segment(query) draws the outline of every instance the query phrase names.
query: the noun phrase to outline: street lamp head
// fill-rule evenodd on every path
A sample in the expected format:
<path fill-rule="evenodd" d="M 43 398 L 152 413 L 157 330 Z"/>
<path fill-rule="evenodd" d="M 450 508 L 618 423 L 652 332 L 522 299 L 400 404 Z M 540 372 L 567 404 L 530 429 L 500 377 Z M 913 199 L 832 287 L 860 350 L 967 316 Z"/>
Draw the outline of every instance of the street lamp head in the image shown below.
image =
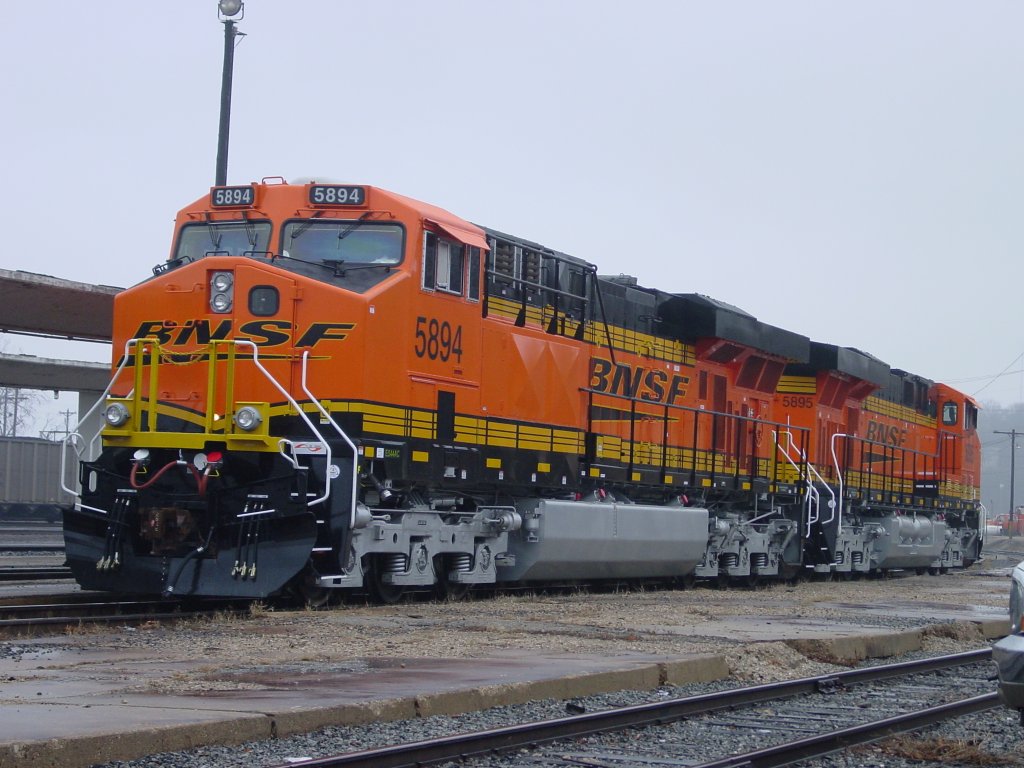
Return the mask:
<path fill-rule="evenodd" d="M 244 3 L 240 0 L 218 0 L 218 13 L 220 18 L 230 18 L 235 16 L 244 11 Z"/>

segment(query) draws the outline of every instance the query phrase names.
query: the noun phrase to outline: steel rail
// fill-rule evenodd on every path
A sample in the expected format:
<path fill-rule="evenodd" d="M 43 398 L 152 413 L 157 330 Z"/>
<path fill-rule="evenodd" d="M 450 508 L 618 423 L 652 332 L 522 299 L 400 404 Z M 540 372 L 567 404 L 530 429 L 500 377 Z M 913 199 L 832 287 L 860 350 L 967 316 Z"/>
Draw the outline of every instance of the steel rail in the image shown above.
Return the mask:
<path fill-rule="evenodd" d="M 696 764 L 692 768 L 778 768 L 803 760 L 817 758 L 858 745 L 873 742 L 890 736 L 915 730 L 947 720 L 1002 706 L 997 692 L 992 692 L 926 709 L 871 722 L 705 763 Z"/>
<path fill-rule="evenodd" d="M 233 615 L 245 615 L 249 610 L 250 602 L 228 601 L 214 601 L 198 604 L 152 601 L 114 601 L 110 602 L 87 602 L 26 604 L 22 603 L 0 605 L 0 637 L 60 626 L 121 623 L 127 625 L 138 624 L 150 621 L 165 622 L 184 619 Z"/>
<path fill-rule="evenodd" d="M 85 624 L 102 624 L 117 623 L 130 624 L 151 621 L 163 621 L 207 617 L 223 615 L 224 611 L 206 610 L 175 613 L 142 614 L 122 614 L 38 617 L 19 619 L 0 619 L 0 631 L 15 629 L 30 629 L 47 626 L 61 626 Z"/>
<path fill-rule="evenodd" d="M 73 578 L 70 568 L 59 566 L 29 566 L 25 567 L 0 567 L 0 582 L 19 581 L 33 581 L 46 580 L 69 579 Z"/>
<path fill-rule="evenodd" d="M 945 669 L 981 662 L 991 658 L 991 649 L 978 650 L 921 660 L 743 688 L 544 721 L 515 725 L 496 729 L 362 751 L 304 761 L 303 768 L 406 768 L 535 746 L 562 739 L 574 738 L 633 727 L 663 724 L 695 715 L 807 694 L 835 687 L 875 681 Z"/>
<path fill-rule="evenodd" d="M 59 612 L 63 615 L 74 614 L 85 617 L 91 614 L 111 613 L 115 612 L 148 613 L 152 615 L 165 615 L 177 611 L 185 606 L 180 603 L 153 601 L 98 601 L 94 599 L 63 602 L 47 602 L 0 604 L 0 617 L 9 618 L 21 616 L 30 618 L 43 617 Z"/>

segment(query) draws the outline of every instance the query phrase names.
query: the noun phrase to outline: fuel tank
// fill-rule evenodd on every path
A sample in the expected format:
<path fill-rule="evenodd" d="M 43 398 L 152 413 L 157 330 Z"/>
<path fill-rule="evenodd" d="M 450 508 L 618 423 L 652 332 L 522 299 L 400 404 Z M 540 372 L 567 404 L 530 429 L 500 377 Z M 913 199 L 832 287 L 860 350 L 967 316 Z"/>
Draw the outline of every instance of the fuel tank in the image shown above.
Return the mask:
<path fill-rule="evenodd" d="M 546 581 L 680 576 L 692 572 L 703 556 L 708 540 L 708 510 L 696 507 L 643 505 L 613 502 L 534 500 L 516 507 L 524 519 L 521 530 L 509 536 L 509 547 L 504 557 L 497 558 L 498 581 Z"/>

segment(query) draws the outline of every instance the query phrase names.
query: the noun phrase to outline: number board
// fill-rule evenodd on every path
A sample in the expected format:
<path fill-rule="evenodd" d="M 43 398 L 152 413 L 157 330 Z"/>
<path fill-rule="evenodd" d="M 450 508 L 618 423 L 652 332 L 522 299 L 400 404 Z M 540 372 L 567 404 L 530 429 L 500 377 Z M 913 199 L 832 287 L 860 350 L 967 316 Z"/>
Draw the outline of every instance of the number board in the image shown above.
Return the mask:
<path fill-rule="evenodd" d="M 244 186 L 229 186 L 212 188 L 210 198 L 211 206 L 216 208 L 252 206 L 255 202 L 255 189 L 253 185 Z"/>
<path fill-rule="evenodd" d="M 362 186 L 332 185 L 312 185 L 309 189 L 309 201 L 310 205 L 327 206 L 361 206 L 366 204 L 366 188 Z"/>

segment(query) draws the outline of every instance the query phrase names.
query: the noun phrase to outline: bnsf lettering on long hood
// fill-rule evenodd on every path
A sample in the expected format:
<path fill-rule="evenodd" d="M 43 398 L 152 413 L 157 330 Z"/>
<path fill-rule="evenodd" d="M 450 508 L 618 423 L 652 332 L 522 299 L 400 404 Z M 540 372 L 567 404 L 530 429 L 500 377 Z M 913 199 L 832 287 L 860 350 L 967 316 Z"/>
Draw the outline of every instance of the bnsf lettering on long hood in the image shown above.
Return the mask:
<path fill-rule="evenodd" d="M 597 391 L 661 403 L 674 404 L 685 397 L 689 378 L 679 374 L 671 375 L 666 371 L 619 363 L 613 364 L 609 359 L 591 358 L 589 387 Z"/>
<path fill-rule="evenodd" d="M 345 340 L 350 332 L 356 327 L 356 323 L 313 323 L 298 333 L 291 322 L 276 320 L 261 320 L 245 322 L 234 333 L 234 322 L 230 319 L 211 321 L 207 319 L 182 321 L 143 321 L 132 338 L 154 338 L 162 345 L 172 347 L 193 344 L 206 344 L 214 340 L 222 340 L 233 337 L 241 339 L 248 339 L 260 347 L 271 347 L 288 344 L 296 337 L 295 347 L 313 347 L 322 342 Z"/>
<path fill-rule="evenodd" d="M 892 446 L 901 446 L 905 444 L 907 437 L 907 430 L 894 426 L 887 426 L 875 421 L 868 421 L 865 438 L 869 440 Z"/>

